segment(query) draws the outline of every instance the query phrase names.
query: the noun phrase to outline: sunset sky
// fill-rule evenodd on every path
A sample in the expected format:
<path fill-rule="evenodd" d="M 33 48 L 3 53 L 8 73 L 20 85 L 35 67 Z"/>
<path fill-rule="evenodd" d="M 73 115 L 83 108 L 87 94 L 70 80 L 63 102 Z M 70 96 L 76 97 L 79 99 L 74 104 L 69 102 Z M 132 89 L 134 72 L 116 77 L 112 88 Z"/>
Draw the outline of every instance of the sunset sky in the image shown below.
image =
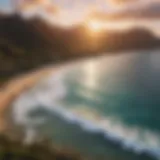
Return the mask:
<path fill-rule="evenodd" d="M 159 32 L 160 22 L 160 0 L 18 0 L 20 7 L 24 14 L 28 16 L 37 14 L 43 16 L 51 22 L 62 23 L 60 24 L 68 25 L 73 23 L 77 23 L 89 17 L 95 19 L 109 27 L 114 28 L 120 28 L 125 26 L 140 25 L 148 26 L 152 28 L 154 32 Z M 11 0 L 0 0 L 0 9 L 6 10 L 11 10 Z"/>

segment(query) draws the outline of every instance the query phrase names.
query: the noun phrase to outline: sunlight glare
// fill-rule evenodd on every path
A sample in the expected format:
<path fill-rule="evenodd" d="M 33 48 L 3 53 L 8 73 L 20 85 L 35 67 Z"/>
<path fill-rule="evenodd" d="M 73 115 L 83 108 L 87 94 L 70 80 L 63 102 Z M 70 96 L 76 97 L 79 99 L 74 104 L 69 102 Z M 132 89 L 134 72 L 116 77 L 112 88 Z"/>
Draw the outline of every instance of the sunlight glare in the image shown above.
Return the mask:
<path fill-rule="evenodd" d="M 97 78 L 97 73 L 96 66 L 94 62 L 95 61 L 90 60 L 92 61 L 88 61 L 84 66 L 85 76 L 85 83 L 87 87 L 91 88 L 95 88 L 97 83 L 97 79 L 96 76 Z"/>
<path fill-rule="evenodd" d="M 88 22 L 88 27 L 90 31 L 95 33 L 98 32 L 102 31 L 103 27 L 102 27 L 101 23 L 95 20 L 92 20 Z"/>

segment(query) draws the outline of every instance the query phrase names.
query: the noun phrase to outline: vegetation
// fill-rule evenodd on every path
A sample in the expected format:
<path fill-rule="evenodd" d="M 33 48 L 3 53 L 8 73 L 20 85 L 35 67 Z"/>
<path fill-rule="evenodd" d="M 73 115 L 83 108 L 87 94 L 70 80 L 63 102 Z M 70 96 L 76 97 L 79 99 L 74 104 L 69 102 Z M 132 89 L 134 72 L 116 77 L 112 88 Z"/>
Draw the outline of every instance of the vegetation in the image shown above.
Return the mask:
<path fill-rule="evenodd" d="M 4 82 L 8 78 L 16 74 L 23 73 L 27 71 L 52 62 L 56 63 L 57 62 L 80 57 L 98 55 L 103 52 L 109 51 L 120 51 L 127 50 L 153 48 L 160 47 L 160 40 L 147 30 L 143 29 L 134 29 L 127 31 L 123 32 L 107 31 L 95 36 L 88 34 L 87 29 L 83 26 L 77 26 L 71 29 L 66 29 L 55 26 L 49 26 L 46 22 L 39 19 L 34 19 L 27 21 L 18 16 L 12 16 L 8 17 L 0 16 L 0 84 Z M 80 156 L 78 155 L 71 154 L 67 152 L 59 151 L 51 146 L 51 145 L 45 142 L 26 145 L 19 141 L 11 140 L 4 136 L 0 136 L 0 160 L 81 160 Z"/>
<path fill-rule="evenodd" d="M 69 152 L 63 151 L 59 151 L 51 146 L 48 142 L 49 141 L 39 143 L 29 144 L 31 145 L 26 145 L 19 141 L 15 141 L 11 140 L 6 137 L 1 135 L 0 138 L 0 160 L 81 160 L 81 158 L 80 156 Z"/>
<path fill-rule="evenodd" d="M 36 18 L 28 20 L 23 20 L 20 16 L 14 15 L 9 16 L 4 16 L 0 17 L 0 76 L 10 76 L 9 77 L 18 73 L 24 72 L 52 62 L 53 63 L 65 61 L 69 59 L 78 58 L 88 56 L 98 55 L 107 51 L 108 52 L 141 49 L 155 48 L 160 47 L 160 40 L 153 35 L 152 33 L 145 29 L 139 28 L 132 29 L 127 31 L 105 31 L 101 33 L 95 34 L 89 33 L 87 28 L 84 26 L 76 26 L 72 28 L 68 29 L 62 28 L 55 25 L 51 26 L 46 22 L 40 18 Z"/>

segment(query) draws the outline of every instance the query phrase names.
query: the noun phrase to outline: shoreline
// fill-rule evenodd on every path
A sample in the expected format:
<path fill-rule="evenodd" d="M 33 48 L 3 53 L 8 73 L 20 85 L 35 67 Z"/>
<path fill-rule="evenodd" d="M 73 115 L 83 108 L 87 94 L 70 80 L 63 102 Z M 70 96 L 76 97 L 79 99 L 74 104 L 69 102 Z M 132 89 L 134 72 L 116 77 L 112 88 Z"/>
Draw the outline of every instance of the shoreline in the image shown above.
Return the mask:
<path fill-rule="evenodd" d="M 21 75 L 11 78 L 8 82 L 6 82 L 1 86 L 0 87 L 0 133 L 4 134 L 7 129 L 9 124 L 8 123 L 6 114 L 10 107 L 10 105 L 14 99 L 18 97 L 21 93 L 27 90 L 33 86 L 34 86 L 35 83 L 45 76 L 49 75 L 49 73 L 54 72 L 54 68 L 56 68 L 56 66 L 50 66 L 52 67 L 47 67 L 31 71 L 31 72 L 25 74 L 25 73 Z"/>

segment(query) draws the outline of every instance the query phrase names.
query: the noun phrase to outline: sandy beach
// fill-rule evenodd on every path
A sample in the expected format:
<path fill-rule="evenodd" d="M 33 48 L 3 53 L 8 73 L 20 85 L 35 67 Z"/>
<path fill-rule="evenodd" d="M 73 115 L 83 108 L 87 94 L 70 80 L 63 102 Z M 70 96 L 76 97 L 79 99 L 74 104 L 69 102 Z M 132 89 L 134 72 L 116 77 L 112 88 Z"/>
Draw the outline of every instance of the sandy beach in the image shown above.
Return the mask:
<path fill-rule="evenodd" d="M 8 108 L 14 99 L 20 95 L 20 94 L 34 85 L 37 81 L 46 76 L 50 73 L 53 72 L 53 67 L 45 67 L 47 68 L 37 70 L 29 73 L 18 76 L 15 77 L 10 80 L 0 87 L 0 131 L 2 134 L 5 130 L 7 126 L 7 122 L 5 116 L 8 109 Z"/>

